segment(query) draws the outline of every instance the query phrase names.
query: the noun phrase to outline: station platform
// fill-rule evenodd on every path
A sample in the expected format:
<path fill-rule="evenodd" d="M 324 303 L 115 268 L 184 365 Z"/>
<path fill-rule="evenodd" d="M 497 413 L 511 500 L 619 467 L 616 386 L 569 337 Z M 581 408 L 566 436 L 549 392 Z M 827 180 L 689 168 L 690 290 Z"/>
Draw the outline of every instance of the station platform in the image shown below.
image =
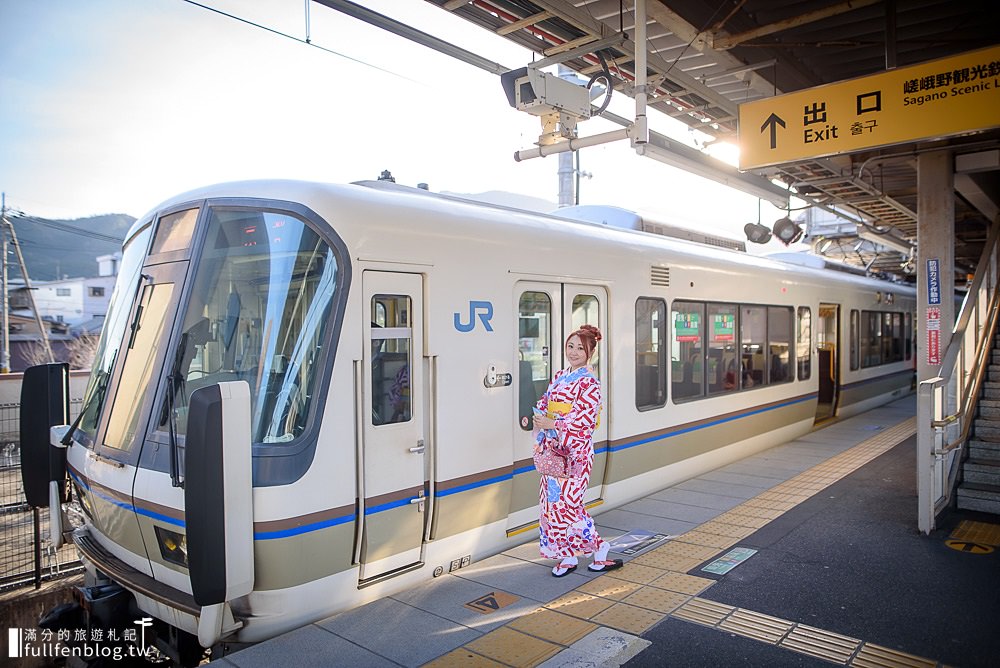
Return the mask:
<path fill-rule="evenodd" d="M 858 416 L 826 424 L 802 438 L 681 483 L 624 506 L 594 516 L 603 537 L 613 542 L 626 567 L 607 573 L 591 573 L 583 566 L 559 580 L 549 574 L 553 562 L 539 558 L 535 540 L 412 589 L 304 627 L 211 663 L 246 668 L 270 666 L 542 666 L 546 668 L 596 666 L 752 666 L 971 667 L 1000 665 L 1000 554 L 1000 525 L 996 516 L 950 512 L 929 537 L 916 530 L 915 398 L 909 397 Z"/>

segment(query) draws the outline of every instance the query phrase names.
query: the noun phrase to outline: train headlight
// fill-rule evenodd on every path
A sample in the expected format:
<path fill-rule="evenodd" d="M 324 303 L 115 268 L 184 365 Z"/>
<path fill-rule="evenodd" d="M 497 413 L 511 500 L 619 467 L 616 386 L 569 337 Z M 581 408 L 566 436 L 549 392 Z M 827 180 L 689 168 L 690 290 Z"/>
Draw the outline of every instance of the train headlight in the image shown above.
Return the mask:
<path fill-rule="evenodd" d="M 182 534 L 157 526 L 154 527 L 161 555 L 165 561 L 187 568 L 188 566 L 188 559 L 186 541 L 186 536 Z"/>

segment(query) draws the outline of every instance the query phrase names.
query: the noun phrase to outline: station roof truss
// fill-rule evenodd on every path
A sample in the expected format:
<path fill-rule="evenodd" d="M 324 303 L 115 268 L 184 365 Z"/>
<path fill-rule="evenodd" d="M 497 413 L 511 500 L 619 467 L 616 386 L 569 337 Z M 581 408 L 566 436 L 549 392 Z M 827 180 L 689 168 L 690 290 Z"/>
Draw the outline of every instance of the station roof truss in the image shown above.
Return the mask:
<path fill-rule="evenodd" d="M 739 105 L 758 100 L 992 46 L 999 42 L 1000 4 L 993 0 L 806 0 L 800 3 L 777 0 L 647 0 L 647 105 L 716 139 L 737 143 Z M 915 245 L 917 232 L 917 155 L 950 146 L 956 154 L 976 154 L 968 173 L 956 174 L 956 273 L 962 277 L 975 267 L 998 207 L 1000 172 L 994 152 L 1000 152 L 1000 129 L 945 139 L 929 140 L 830 157 L 802 160 L 758 170 L 754 176 L 780 180 L 800 198 L 877 234 L 886 232 Z M 535 53 L 542 62 L 558 62 L 588 79 L 603 68 L 594 50 L 600 50 L 614 78 L 616 91 L 634 94 L 636 48 L 633 1 L 612 0 L 426 0 Z M 849 223 L 810 238 L 816 253 L 898 279 L 913 280 L 912 262 L 907 268 L 904 255 L 860 238 Z M 328 6 L 344 3 L 316 0 Z"/>

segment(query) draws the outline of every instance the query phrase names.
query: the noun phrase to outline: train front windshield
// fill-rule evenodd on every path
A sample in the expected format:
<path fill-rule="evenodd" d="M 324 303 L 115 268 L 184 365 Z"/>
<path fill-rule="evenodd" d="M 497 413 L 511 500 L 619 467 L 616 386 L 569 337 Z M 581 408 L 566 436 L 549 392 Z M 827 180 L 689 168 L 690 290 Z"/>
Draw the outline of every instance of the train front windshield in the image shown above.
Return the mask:
<path fill-rule="evenodd" d="M 268 458 L 267 466 L 255 466 L 255 484 L 284 484 L 305 472 L 317 431 L 313 417 L 324 398 L 334 345 L 350 272 L 341 243 L 334 233 L 320 234 L 321 221 L 302 207 L 289 205 L 289 209 L 209 204 L 164 214 L 135 234 L 125 246 L 119 278 L 99 344 L 75 439 L 121 462 L 167 472 L 182 463 L 190 396 L 196 389 L 228 381 L 246 381 L 250 387 L 254 454 Z"/>
<path fill-rule="evenodd" d="M 194 283 L 183 317 L 181 335 L 172 358 L 167 360 L 167 396 L 156 427 L 182 436 L 186 431 L 188 398 L 195 389 L 223 381 L 244 380 L 250 384 L 252 401 L 252 442 L 279 445 L 293 441 L 306 430 L 312 402 L 317 393 L 326 336 L 336 292 L 338 265 L 332 249 L 314 230 L 292 214 L 258 210 L 214 208 L 208 212 L 208 235 L 195 271 Z"/>

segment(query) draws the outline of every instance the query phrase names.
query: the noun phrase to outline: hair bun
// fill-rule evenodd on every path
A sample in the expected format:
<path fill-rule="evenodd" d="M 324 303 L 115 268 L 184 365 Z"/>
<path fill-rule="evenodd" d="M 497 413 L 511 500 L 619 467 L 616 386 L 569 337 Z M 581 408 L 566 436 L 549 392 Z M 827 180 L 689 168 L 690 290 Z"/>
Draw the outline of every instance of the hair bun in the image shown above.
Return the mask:
<path fill-rule="evenodd" d="M 585 332 L 592 336 L 596 342 L 602 341 L 602 335 L 599 329 L 593 325 L 587 324 L 583 324 L 579 329 L 580 331 Z"/>

